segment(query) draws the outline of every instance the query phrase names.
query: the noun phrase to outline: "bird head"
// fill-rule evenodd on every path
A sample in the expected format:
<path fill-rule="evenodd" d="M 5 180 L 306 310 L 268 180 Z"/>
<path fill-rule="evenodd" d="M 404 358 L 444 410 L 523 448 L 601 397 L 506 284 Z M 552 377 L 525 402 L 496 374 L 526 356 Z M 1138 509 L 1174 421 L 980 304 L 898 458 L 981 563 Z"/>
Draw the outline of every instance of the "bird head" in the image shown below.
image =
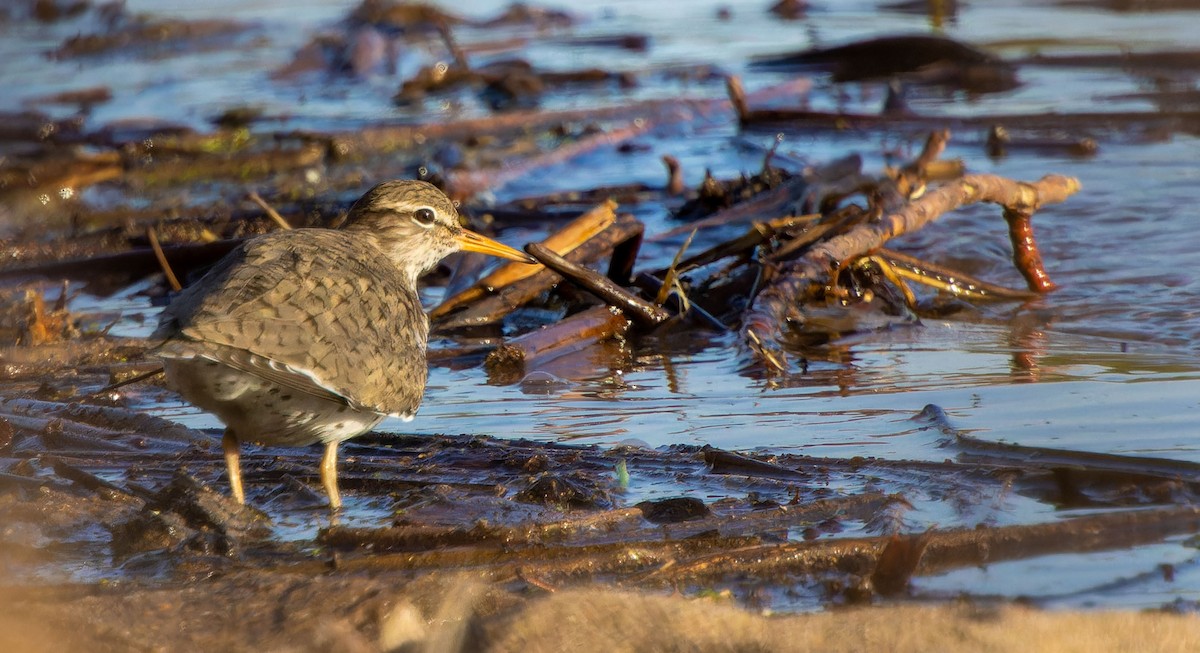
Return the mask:
<path fill-rule="evenodd" d="M 445 256 L 458 251 L 477 252 L 521 262 L 534 263 L 534 259 L 515 249 L 462 227 L 454 204 L 442 191 L 427 182 L 415 180 L 396 180 L 382 183 L 372 188 L 351 207 L 342 229 L 360 232 L 374 239 L 376 243 L 397 266 L 408 271 L 413 280 L 431 269 Z"/>

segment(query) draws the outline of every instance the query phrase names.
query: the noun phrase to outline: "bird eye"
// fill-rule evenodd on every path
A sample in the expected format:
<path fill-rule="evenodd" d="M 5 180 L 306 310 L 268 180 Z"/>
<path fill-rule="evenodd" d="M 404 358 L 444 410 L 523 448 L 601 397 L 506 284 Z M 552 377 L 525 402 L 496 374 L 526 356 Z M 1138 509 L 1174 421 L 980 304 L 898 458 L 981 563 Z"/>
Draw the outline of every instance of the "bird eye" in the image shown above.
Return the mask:
<path fill-rule="evenodd" d="M 413 218 L 416 223 L 423 227 L 429 228 L 433 226 L 436 217 L 435 212 L 432 208 L 427 207 L 423 207 L 413 212 Z"/>

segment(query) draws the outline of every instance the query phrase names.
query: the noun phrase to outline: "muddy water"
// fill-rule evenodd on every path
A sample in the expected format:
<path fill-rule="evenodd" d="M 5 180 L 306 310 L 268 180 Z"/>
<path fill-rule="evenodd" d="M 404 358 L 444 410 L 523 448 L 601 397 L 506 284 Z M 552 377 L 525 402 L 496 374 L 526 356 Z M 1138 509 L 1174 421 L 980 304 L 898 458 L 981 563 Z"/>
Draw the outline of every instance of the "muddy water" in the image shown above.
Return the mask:
<path fill-rule="evenodd" d="M 606 357 L 560 361 L 512 385 L 493 385 L 484 370 L 433 368 L 423 410 L 412 424 L 387 421 L 380 429 L 409 433 L 478 433 L 590 443 L 707 444 L 733 449 L 942 460 L 936 437 L 909 419 L 928 403 L 942 406 L 956 426 L 978 437 L 1038 446 L 1200 460 L 1200 241 L 1195 232 L 1200 143 L 1194 135 L 1096 131 L 1099 154 L 1085 159 L 1058 152 L 1014 152 L 996 161 L 985 156 L 982 133 L 958 132 L 947 155 L 965 159 L 969 170 L 1032 180 L 1050 172 L 1077 176 L 1085 189 L 1065 204 L 1039 212 L 1034 222 L 1049 272 L 1062 289 L 1035 302 L 990 307 L 971 319 L 935 320 L 863 330 L 810 357 L 810 371 L 776 387 L 746 369 L 747 362 L 732 335 L 684 345 L 646 342 L 631 366 Z M 400 111 L 388 101 L 398 79 L 384 75 L 357 82 L 264 82 L 312 32 L 335 22 L 353 2 L 208 3 L 128 2 L 131 9 L 187 18 L 232 17 L 254 23 L 250 38 L 233 49 L 157 59 L 104 58 L 84 64 L 46 61 L 40 54 L 71 34 L 70 25 L 0 27 L 0 87 L 21 89 L 0 99 L 0 109 L 15 109 L 27 97 L 103 83 L 116 99 L 95 109 L 91 123 L 150 118 L 200 127 L 230 105 L 252 105 L 273 117 L 263 128 L 331 129 L 378 121 L 480 113 L 478 106 L 432 102 Z M 745 70 L 747 57 L 888 32 L 929 32 L 927 16 L 881 11 L 875 3 L 855 2 L 816 6 L 801 21 L 779 22 L 758 2 L 653 3 L 624 1 L 569 4 L 585 19 L 580 34 L 647 33 L 652 43 L 646 53 L 538 45 L 528 55 L 543 66 L 567 69 L 598 65 L 618 69 L 703 63 L 743 75 L 751 91 L 784 77 Z M 987 45 L 1010 59 L 1036 51 L 1061 54 L 1200 47 L 1200 12 L 1120 13 L 1009 2 L 972 4 L 943 26 L 946 34 Z M 725 119 L 645 137 L 646 150 L 620 155 L 602 151 L 492 190 L 495 200 L 616 183 L 661 183 L 661 154 L 679 157 L 690 185 L 698 184 L 707 166 L 719 178 L 757 169 L 775 132 L 743 132 Z M 1134 96 L 1153 82 L 1121 70 L 1025 66 L 1018 90 L 978 97 L 914 89 L 909 103 L 920 114 L 971 115 L 1052 111 L 1146 111 L 1155 106 Z M 1015 287 L 1021 280 L 1011 267 L 1004 223 L 993 207 L 973 207 L 893 245 Z M 1000 594 L 1061 593 L 1066 606 L 1097 600 L 1072 596 L 1072 586 L 1088 587 L 1088 569 L 1114 565 L 1113 554 L 1093 554 L 924 580 L 928 591 L 985 586 Z M 785 130 L 780 153 L 798 161 L 821 162 L 855 151 L 876 171 L 894 149 L 918 145 L 918 134 L 878 132 L 811 133 Z M 1175 585 L 1107 594 L 1103 601 L 1137 606 L 1200 596 L 1192 549 L 1170 542 L 1122 559 L 1132 573 L 1167 562 L 1181 566 Z M 106 299 L 81 298 L 75 310 L 124 311 L 116 332 L 144 336 L 156 312 L 134 289 Z M 819 76 L 809 103 L 813 108 L 873 112 L 883 97 L 878 86 L 849 86 L 840 93 Z M 696 82 L 644 86 L 611 99 L 722 96 L 722 85 Z M 180 404 L 158 404 L 151 409 L 193 426 L 216 427 L 215 419 Z M 647 242 L 640 265 L 653 269 L 670 260 L 682 239 Z M 634 209 L 651 235 L 677 226 L 661 209 Z M 697 250 L 737 234 L 741 227 L 698 235 Z M 487 16 L 501 4 L 454 3 L 455 11 Z M 591 96 L 550 98 L 548 108 L 594 102 Z M 423 53 L 410 51 L 399 58 L 401 71 L 421 65 Z M 1183 84 L 1195 83 L 1198 71 L 1179 71 Z M 715 18 L 721 5 L 733 10 L 730 22 Z M 103 190 L 91 189 L 84 199 L 103 203 Z M 638 488 L 651 496 L 671 489 Z"/>

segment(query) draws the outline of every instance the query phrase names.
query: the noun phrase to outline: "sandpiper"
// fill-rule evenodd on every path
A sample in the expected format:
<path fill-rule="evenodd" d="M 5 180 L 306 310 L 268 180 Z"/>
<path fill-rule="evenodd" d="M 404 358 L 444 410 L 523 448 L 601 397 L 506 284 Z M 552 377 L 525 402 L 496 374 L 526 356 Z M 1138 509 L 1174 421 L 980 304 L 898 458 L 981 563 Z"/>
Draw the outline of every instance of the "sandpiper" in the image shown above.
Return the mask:
<path fill-rule="evenodd" d="M 415 281 L 444 257 L 461 249 L 531 263 L 533 259 L 516 250 L 461 227 L 454 204 L 437 188 L 422 181 L 404 180 L 377 184 L 353 205 L 340 229 L 300 229 L 276 232 L 251 239 L 221 260 L 201 280 L 183 291 L 163 312 L 155 335 L 165 339 L 156 352 L 163 360 L 168 380 L 189 402 L 216 415 L 226 426 L 222 442 L 233 498 L 244 504 L 238 444 L 245 441 L 269 445 L 304 446 L 320 441 L 326 445 L 319 473 L 332 509 L 341 507 L 336 468 L 338 443 L 373 429 L 386 415 L 411 420 L 423 397 L 427 376 L 426 348 L 429 324 L 419 300 Z"/>

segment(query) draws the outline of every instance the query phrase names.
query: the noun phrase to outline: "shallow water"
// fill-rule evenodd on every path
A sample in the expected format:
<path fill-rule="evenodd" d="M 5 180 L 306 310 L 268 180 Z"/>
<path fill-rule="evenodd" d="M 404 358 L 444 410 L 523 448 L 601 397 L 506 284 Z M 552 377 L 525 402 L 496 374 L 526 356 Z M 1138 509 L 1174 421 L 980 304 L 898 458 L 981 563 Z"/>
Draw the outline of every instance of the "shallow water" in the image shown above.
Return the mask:
<path fill-rule="evenodd" d="M 514 385 L 491 385 L 484 370 L 433 368 L 424 406 L 415 422 L 385 421 L 380 430 L 410 433 L 476 433 L 588 443 L 707 444 L 730 449 L 941 460 L 935 437 L 910 421 L 927 403 L 944 407 L 955 426 L 977 437 L 1026 445 L 1200 460 L 1200 256 L 1197 252 L 1195 188 L 1200 181 L 1196 136 L 1095 133 L 1101 149 L 1093 158 L 1018 152 L 996 161 L 985 157 L 982 133 L 958 133 L 947 155 L 965 159 L 969 170 L 1032 180 L 1052 172 L 1079 177 L 1083 192 L 1034 216 L 1046 268 L 1062 289 L 1034 302 L 990 307 L 974 320 L 932 320 L 853 335 L 838 344 L 838 354 L 778 388 L 745 371 L 747 360 L 731 336 L 661 354 L 653 347 L 638 352 L 633 366 L 610 369 L 608 359 L 560 361 Z M 97 84 L 111 85 L 116 99 L 97 108 L 91 123 L 150 117 L 200 127 L 230 105 L 253 105 L 278 118 L 265 126 L 327 129 L 375 121 L 479 113 L 478 106 L 428 103 L 416 110 L 391 106 L 396 78 L 324 84 L 266 82 L 267 72 L 283 64 L 311 32 L 336 22 L 352 2 L 127 2 L 132 9 L 189 18 L 230 17 L 256 22 L 258 38 L 242 49 L 141 61 L 118 57 L 52 63 L 39 55 L 73 33 L 71 25 L 0 27 L 0 86 L 18 90 L 0 99 L 0 110 L 15 110 L 26 97 Z M 649 3 L 626 1 L 563 4 L 588 19 L 577 32 L 584 35 L 636 31 L 652 36 L 645 55 L 597 48 L 533 47 L 528 56 L 543 66 L 566 69 L 598 65 L 616 69 L 709 62 L 743 75 L 750 91 L 784 78 L 745 70 L 747 57 L 888 32 L 929 32 L 928 20 L 920 15 L 882 12 L 870 1 L 815 6 L 802 21 L 782 22 L 764 12 L 764 2 Z M 1000 44 L 997 53 L 1018 57 L 1039 44 L 1045 52 L 1106 52 L 1200 46 L 1197 12 L 1114 13 L 1019 2 L 970 4 L 943 31 L 974 42 Z M 756 170 L 774 133 L 739 134 L 729 122 L 701 120 L 677 132 L 640 139 L 648 149 L 623 156 L 594 153 L 491 191 L 495 200 L 623 182 L 662 183 L 661 154 L 677 155 L 692 186 L 709 166 L 718 177 Z M 1145 100 L 1120 98 L 1151 85 L 1122 71 L 1025 67 L 1021 89 L 974 98 L 916 90 L 911 105 L 920 114 L 1152 110 Z M 995 207 L 970 207 L 892 245 L 1013 287 L 1021 283 L 1011 266 L 1005 225 Z M 930 592 L 984 586 L 999 594 L 1054 594 L 1083 588 L 1092 565 L 1113 565 L 1119 552 L 995 566 L 921 581 Z M 858 151 L 874 172 L 893 146 L 919 147 L 916 134 L 786 132 L 780 153 L 814 163 Z M 1196 600 L 1193 549 L 1170 542 L 1144 549 L 1129 573 L 1163 562 L 1193 562 L 1171 588 L 1137 584 L 1064 604 L 1157 605 L 1181 595 Z M 156 313 L 134 289 L 110 299 L 77 299 L 75 310 L 121 310 L 127 317 L 114 332 L 144 336 Z M 872 112 L 882 97 L 877 86 L 853 87 L 839 100 L 819 77 L 810 106 Z M 646 86 L 611 99 L 724 95 L 721 83 Z M 682 238 L 645 244 L 642 265 L 651 268 L 670 260 Z M 216 427 L 216 421 L 185 406 L 167 405 L 159 410 L 192 426 Z M 677 226 L 663 212 L 640 210 L 649 235 Z M 693 252 L 743 230 L 736 227 L 698 235 Z M 502 3 L 454 3 L 456 12 L 488 16 Z M 593 101 L 586 95 L 553 99 L 551 108 Z M 715 20 L 717 6 L 732 7 L 734 21 Z M 1051 577 L 1044 586 L 1005 579 Z M 1194 85 L 1197 71 L 1178 72 Z"/>

